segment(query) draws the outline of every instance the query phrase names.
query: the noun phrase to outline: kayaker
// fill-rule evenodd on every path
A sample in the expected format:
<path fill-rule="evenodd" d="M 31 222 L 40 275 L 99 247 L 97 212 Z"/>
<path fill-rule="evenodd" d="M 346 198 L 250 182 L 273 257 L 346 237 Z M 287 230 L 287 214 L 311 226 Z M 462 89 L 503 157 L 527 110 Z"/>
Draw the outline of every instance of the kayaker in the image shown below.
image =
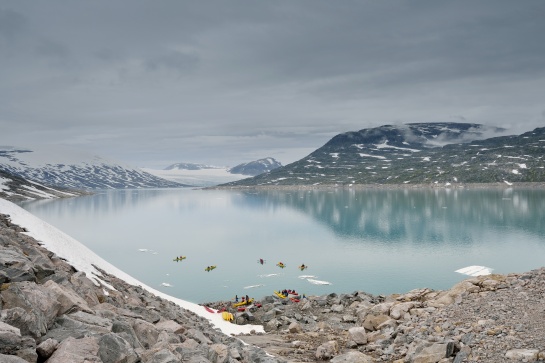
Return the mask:
<path fill-rule="evenodd" d="M 249 304 L 249 299 L 248 295 L 245 296 L 246 300 L 246 304 Z"/>
<path fill-rule="evenodd" d="M 235 298 L 235 302 L 238 303 L 239 299 L 238 300 L 238 295 L 236 295 Z"/>

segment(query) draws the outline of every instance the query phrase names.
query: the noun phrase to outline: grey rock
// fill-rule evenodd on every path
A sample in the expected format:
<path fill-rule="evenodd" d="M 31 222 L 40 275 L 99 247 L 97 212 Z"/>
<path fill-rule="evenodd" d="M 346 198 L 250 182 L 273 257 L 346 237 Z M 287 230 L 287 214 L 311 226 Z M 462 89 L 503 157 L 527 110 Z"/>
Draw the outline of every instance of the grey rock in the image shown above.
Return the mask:
<path fill-rule="evenodd" d="M 332 363 L 372 363 L 376 361 L 372 358 L 372 357 L 358 351 L 350 351 L 346 353 L 335 357 L 328 362 Z"/>
<path fill-rule="evenodd" d="M 91 337 L 87 337 L 79 339 L 71 338 L 72 337 L 66 339 L 61 343 L 59 345 L 53 354 L 48 360 L 47 363 L 102 363 L 102 362 L 98 355 L 99 346 L 97 340 Z"/>
<path fill-rule="evenodd" d="M 44 286 L 38 285 L 33 282 L 24 281 L 17 283 L 11 283 L 9 287 L 0 294 L 3 302 L 2 321 L 19 328 L 23 334 L 30 333 L 33 337 L 38 337 L 46 333 L 48 328 L 52 325 L 59 312 L 61 306 L 56 300 L 56 295 Z M 23 309 L 29 316 L 16 309 Z M 15 309 L 18 311 L 5 312 L 9 309 Z M 18 322 L 23 324 L 19 327 Z"/>
<path fill-rule="evenodd" d="M 110 333 L 100 337 L 98 354 L 103 363 L 134 363 L 140 359 L 130 344 L 119 335 L 115 333 Z"/>
<path fill-rule="evenodd" d="M 0 355 L 0 362 L 5 363 L 27 363 L 29 362 L 24 359 L 16 356 L 1 354 Z"/>
<path fill-rule="evenodd" d="M 192 328 L 190 330 L 189 328 L 185 335 L 190 338 L 200 343 L 201 344 L 211 344 L 212 342 L 209 338 L 204 335 L 202 331 Z"/>
<path fill-rule="evenodd" d="M 15 352 L 20 346 L 22 341 L 22 337 L 19 329 L 6 323 L 0 322 L 0 353 L 5 354 L 11 354 Z"/>
<path fill-rule="evenodd" d="M 122 320 L 113 320 L 112 327 L 112 332 L 117 333 L 124 339 L 131 344 L 134 349 L 140 348 L 144 348 L 143 347 L 139 340 L 135 331 L 130 323 Z"/>
<path fill-rule="evenodd" d="M 337 354 L 339 349 L 338 344 L 336 341 L 329 341 L 317 347 L 315 355 L 316 359 L 321 360 L 331 359 L 333 357 Z"/>
<path fill-rule="evenodd" d="M 364 327 L 353 327 L 348 330 L 348 331 L 350 339 L 359 345 L 362 345 L 367 343 L 367 335 Z"/>
<path fill-rule="evenodd" d="M 140 344 L 146 349 L 151 348 L 157 341 L 159 335 L 159 331 L 155 327 L 154 325 L 146 321 L 140 319 L 136 319 L 132 326 Z"/>
<path fill-rule="evenodd" d="M 43 284 L 43 287 L 47 289 L 55 294 L 57 300 L 60 304 L 59 314 L 63 314 L 78 311 L 84 311 L 90 313 L 95 313 L 90 308 L 85 300 L 80 297 L 75 291 L 65 286 L 57 284 L 55 281 L 49 280 Z"/>
<path fill-rule="evenodd" d="M 59 343 L 59 342 L 53 339 L 47 339 L 41 343 L 36 347 L 36 351 L 40 359 L 43 361 L 47 360 L 53 353 L 56 349 Z"/>

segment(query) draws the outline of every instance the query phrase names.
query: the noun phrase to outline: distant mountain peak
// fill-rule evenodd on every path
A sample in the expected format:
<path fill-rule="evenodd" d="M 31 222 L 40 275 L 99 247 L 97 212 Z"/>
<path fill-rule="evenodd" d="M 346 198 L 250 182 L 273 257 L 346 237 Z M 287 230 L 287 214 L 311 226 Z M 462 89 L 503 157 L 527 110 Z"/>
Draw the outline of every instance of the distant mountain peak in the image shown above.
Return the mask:
<path fill-rule="evenodd" d="M 229 172 L 233 174 L 239 174 L 253 176 L 269 172 L 282 166 L 280 162 L 275 159 L 271 157 L 265 158 L 250 162 L 240 164 L 234 167 L 229 169 Z"/>

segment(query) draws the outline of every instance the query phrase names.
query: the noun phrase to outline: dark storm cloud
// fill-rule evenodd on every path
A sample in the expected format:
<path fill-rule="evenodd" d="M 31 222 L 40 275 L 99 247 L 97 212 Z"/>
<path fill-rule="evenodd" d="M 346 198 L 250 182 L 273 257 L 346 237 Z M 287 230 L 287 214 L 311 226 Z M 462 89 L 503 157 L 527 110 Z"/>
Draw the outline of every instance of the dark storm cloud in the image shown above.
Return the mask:
<path fill-rule="evenodd" d="M 395 123 L 442 121 L 463 121 L 510 127 L 517 132 L 544 125 L 545 49 L 541 34 L 545 34 L 545 3 L 540 0 L 517 2 L 498 0 L 441 2 L 435 1 L 341 1 L 312 0 L 259 2 L 250 0 L 214 1 L 151 1 L 136 0 L 72 2 L 60 0 L 43 2 L 0 1 L 0 144 L 61 143 L 108 153 L 144 167 L 183 161 L 230 164 L 265 156 L 282 157 L 284 163 L 300 158 L 341 132 Z"/>

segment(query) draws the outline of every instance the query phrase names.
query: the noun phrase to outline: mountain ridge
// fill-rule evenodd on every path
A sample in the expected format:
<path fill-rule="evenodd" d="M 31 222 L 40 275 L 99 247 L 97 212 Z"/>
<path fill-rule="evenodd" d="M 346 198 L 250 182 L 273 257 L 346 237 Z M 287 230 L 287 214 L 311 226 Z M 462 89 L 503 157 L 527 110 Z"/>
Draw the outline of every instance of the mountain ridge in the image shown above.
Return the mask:
<path fill-rule="evenodd" d="M 170 181 L 122 164 L 106 160 L 98 156 L 84 153 L 77 150 L 48 148 L 49 149 L 3 148 L 0 151 L 0 170 L 8 174 L 41 184 L 54 187 L 83 190 L 112 189 L 141 188 L 158 188 L 181 187 L 186 185 Z"/>
<path fill-rule="evenodd" d="M 460 123 L 413 123 L 400 126 L 386 125 L 375 128 L 343 133 L 335 136 L 322 146 L 304 158 L 268 173 L 239 181 L 223 184 L 217 187 L 331 185 L 382 184 L 449 184 L 456 183 L 541 182 L 545 181 L 545 128 L 538 128 L 520 135 L 487 137 L 496 134 L 500 135 L 505 133 L 504 129 L 476 124 Z"/>

